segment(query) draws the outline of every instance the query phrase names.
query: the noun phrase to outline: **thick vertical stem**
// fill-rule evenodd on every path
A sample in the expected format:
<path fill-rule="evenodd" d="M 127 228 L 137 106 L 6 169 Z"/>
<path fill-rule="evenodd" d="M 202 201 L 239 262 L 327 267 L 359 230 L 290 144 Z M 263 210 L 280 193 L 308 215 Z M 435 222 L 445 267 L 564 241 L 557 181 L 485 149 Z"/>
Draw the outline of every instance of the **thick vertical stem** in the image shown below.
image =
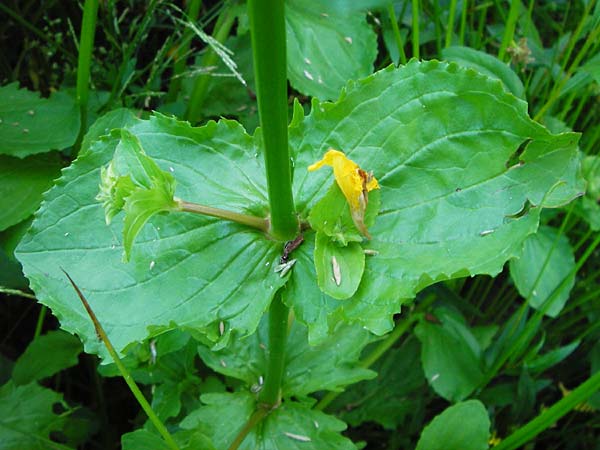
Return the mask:
<path fill-rule="evenodd" d="M 93 47 L 95 32 L 98 7 L 98 0 L 85 0 L 80 37 L 77 74 L 76 96 L 80 112 L 81 123 L 79 133 L 75 147 L 78 149 L 86 129 L 87 115 L 87 108 L 89 96 L 89 85 L 91 61 L 91 56 Z"/>
<path fill-rule="evenodd" d="M 286 34 L 284 16 L 284 2 L 277 0 L 249 0 L 248 5 L 252 42 L 259 116 L 264 144 L 264 152 L 271 217 L 271 233 L 275 239 L 286 240 L 293 238 L 298 231 L 298 222 L 294 212 L 291 181 L 290 155 L 288 146 L 287 123 L 288 112 L 287 91 Z"/>
<path fill-rule="evenodd" d="M 281 395 L 281 387 L 285 362 L 285 348 L 287 339 L 289 308 L 285 306 L 281 299 L 279 292 L 272 301 L 269 312 L 269 333 L 268 356 L 268 365 L 265 377 L 265 382 L 259 398 L 261 402 L 269 407 L 275 407 L 280 403 Z"/>
<path fill-rule="evenodd" d="M 419 49 L 420 45 L 419 38 L 419 7 L 420 3 L 419 0 L 412 0 L 412 48 L 413 58 L 420 59 Z"/>

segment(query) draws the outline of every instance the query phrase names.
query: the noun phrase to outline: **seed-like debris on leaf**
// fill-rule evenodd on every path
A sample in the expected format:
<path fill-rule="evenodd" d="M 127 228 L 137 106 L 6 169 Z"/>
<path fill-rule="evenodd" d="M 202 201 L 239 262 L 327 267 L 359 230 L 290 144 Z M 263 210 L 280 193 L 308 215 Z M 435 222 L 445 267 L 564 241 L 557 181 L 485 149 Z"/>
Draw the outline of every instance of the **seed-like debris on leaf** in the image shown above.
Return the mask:
<path fill-rule="evenodd" d="M 341 271 L 339 264 L 335 256 L 332 256 L 332 261 L 331 259 L 332 265 L 333 277 L 335 282 L 337 286 L 340 286 L 342 278 Z"/>
<path fill-rule="evenodd" d="M 311 440 L 311 438 L 307 436 L 301 435 L 296 434 L 288 432 L 284 432 L 285 435 L 290 438 L 296 440 L 304 442 L 310 442 Z"/>

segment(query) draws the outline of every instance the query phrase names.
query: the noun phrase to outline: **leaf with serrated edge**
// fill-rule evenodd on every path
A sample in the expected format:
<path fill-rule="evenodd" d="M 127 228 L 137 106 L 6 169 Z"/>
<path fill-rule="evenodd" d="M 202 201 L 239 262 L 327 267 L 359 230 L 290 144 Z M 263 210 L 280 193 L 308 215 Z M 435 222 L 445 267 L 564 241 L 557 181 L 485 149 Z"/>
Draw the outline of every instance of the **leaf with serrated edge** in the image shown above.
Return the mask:
<path fill-rule="evenodd" d="M 258 427 L 254 427 L 239 446 L 239 450 L 296 450 L 321 450 L 325 449 L 350 450 L 356 448 L 350 440 L 340 434 L 346 427 L 344 423 L 333 417 L 294 402 L 286 401 L 267 415 Z M 207 394 L 200 396 L 204 405 L 182 420 L 180 426 L 184 429 L 204 431 L 212 440 L 215 447 L 221 449 L 228 448 L 254 411 L 256 402 L 254 396 L 246 392 Z"/>
<path fill-rule="evenodd" d="M 321 335 L 332 320 L 357 321 L 378 334 L 388 332 L 393 326 L 392 315 L 399 312 L 402 302 L 412 298 L 421 289 L 437 281 L 476 274 L 497 274 L 507 260 L 518 254 L 523 240 L 538 228 L 540 206 L 555 207 L 565 204 L 583 191 L 579 170 L 578 135 L 571 133 L 553 135 L 527 116 L 527 105 L 505 91 L 500 82 L 448 63 L 412 61 L 400 69 L 388 68 L 358 82 L 350 82 L 337 103 L 313 102 L 311 114 L 306 118 L 297 104 L 290 129 L 290 140 L 295 166 L 294 190 L 297 206 L 304 218 L 331 185 L 331 175 L 325 171 L 309 172 L 303 169 L 317 160 L 330 148 L 341 149 L 364 170 L 373 171 L 381 187 L 381 211 L 370 232 L 374 238 L 367 245 L 379 254 L 368 257 L 362 281 L 356 294 L 337 308 L 328 322 L 315 308 L 332 303 L 323 296 L 307 301 L 305 295 L 287 296 L 285 301 L 302 313 L 297 316 Z M 296 289 L 308 293 L 306 282 L 298 260 L 291 281 Z M 522 152 L 518 152 L 520 145 L 528 142 Z"/>
<path fill-rule="evenodd" d="M 109 227 L 104 223 L 102 205 L 95 200 L 100 179 L 100 168 L 111 160 L 118 142 L 114 137 L 104 136 L 66 169 L 55 187 L 47 193 L 41 210 L 17 252 L 33 288 L 41 302 L 51 307 L 65 329 L 79 334 L 85 342 L 86 351 L 105 353 L 101 342 L 96 339 L 92 323 L 60 270 L 64 268 L 79 285 L 117 349 L 176 327 L 191 328 L 200 330 L 222 321 L 227 322 L 227 332 L 221 337 L 224 342 L 231 331 L 245 335 L 253 332 L 276 291 L 285 282 L 272 269 L 282 251 L 282 244 L 266 239 L 262 233 L 234 223 L 187 213 L 153 216 L 138 235 L 132 261 L 126 265 L 121 262 L 123 225 L 118 215 Z M 236 122 L 223 121 L 196 128 L 158 114 L 146 121 L 138 121 L 128 129 L 141 143 L 147 154 L 157 162 L 161 169 L 172 173 L 177 179 L 176 195 L 189 201 L 246 213 L 253 210 L 266 211 L 266 198 L 262 160 L 254 156 L 259 150 Z M 213 340 L 221 336 L 213 332 Z"/>

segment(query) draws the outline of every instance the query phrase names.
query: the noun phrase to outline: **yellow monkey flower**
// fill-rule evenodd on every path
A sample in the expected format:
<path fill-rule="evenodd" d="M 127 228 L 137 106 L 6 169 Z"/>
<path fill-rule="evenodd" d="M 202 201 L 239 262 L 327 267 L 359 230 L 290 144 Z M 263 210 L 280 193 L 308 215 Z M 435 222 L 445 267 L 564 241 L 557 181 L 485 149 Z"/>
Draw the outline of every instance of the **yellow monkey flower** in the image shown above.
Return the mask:
<path fill-rule="evenodd" d="M 327 165 L 332 167 L 335 179 L 338 185 L 345 197 L 349 205 L 352 218 L 356 226 L 361 233 L 369 239 L 371 238 L 364 223 L 364 217 L 368 201 L 368 192 L 375 189 L 380 189 L 377 180 L 373 177 L 372 173 L 368 173 L 363 170 L 353 161 L 347 158 L 343 152 L 333 149 L 329 149 L 321 160 L 308 167 L 308 171 L 313 171 Z"/>

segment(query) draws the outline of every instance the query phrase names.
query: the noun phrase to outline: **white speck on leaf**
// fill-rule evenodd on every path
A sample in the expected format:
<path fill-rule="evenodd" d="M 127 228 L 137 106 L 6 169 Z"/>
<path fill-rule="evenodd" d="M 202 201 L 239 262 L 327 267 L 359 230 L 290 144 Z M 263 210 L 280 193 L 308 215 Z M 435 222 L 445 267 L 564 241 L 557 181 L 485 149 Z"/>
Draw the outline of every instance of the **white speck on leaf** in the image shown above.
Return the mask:
<path fill-rule="evenodd" d="M 321 16 L 326 18 L 330 16 L 326 13 L 324 12 L 320 14 L 322 15 Z"/>
<path fill-rule="evenodd" d="M 64 235 L 65 237 L 69 236 L 70 233 L 69 232 L 65 232 Z"/>
<path fill-rule="evenodd" d="M 150 263 L 149 267 L 151 271 L 153 269 L 155 265 L 155 261 L 153 259 Z"/>
<path fill-rule="evenodd" d="M 315 428 L 319 428 L 319 423 L 317 421 L 313 421 Z"/>
<path fill-rule="evenodd" d="M 364 249 L 364 254 L 368 256 L 375 256 L 379 254 L 380 253 L 376 250 L 370 249 Z"/>
<path fill-rule="evenodd" d="M 340 286 L 342 278 L 341 270 L 338 262 L 335 256 L 332 256 L 331 262 L 332 264 L 332 268 L 334 281 L 337 286 Z"/>
<path fill-rule="evenodd" d="M 317 82 L 320 84 L 323 84 L 324 83 L 321 76 L 319 74 Z"/>
<path fill-rule="evenodd" d="M 345 38 L 344 36 L 344 40 L 349 44 L 352 44 L 353 42 L 352 38 L 350 36 L 346 36 Z"/>
<path fill-rule="evenodd" d="M 305 57 L 304 60 L 305 63 L 309 65 L 312 64 L 311 60 L 309 58 Z"/>
<path fill-rule="evenodd" d="M 481 232 L 480 231 L 480 236 L 485 236 L 493 233 L 496 230 L 485 230 Z"/>
<path fill-rule="evenodd" d="M 29 129 L 25 128 L 23 129 L 23 133 L 27 134 L 28 132 L 29 134 Z"/>
<path fill-rule="evenodd" d="M 436 374 L 435 374 L 431 377 L 430 381 L 433 382 L 437 380 L 440 376 L 440 374 L 438 373 Z"/>
<path fill-rule="evenodd" d="M 28 113 L 28 115 L 33 116 L 35 113 L 35 111 L 33 110 L 29 110 Z"/>
<path fill-rule="evenodd" d="M 154 339 L 152 340 L 151 340 L 149 344 L 150 348 L 151 358 L 151 363 L 153 366 L 156 362 L 157 357 L 156 340 Z"/>
<path fill-rule="evenodd" d="M 220 361 L 221 366 L 225 368 L 226 366 L 227 368 L 227 366 L 226 362 L 222 359 Z"/>
<path fill-rule="evenodd" d="M 222 337 L 225 331 L 225 323 L 222 321 L 220 321 L 219 324 L 219 332 Z"/>
<path fill-rule="evenodd" d="M 296 440 L 304 442 L 310 442 L 311 440 L 311 438 L 307 436 L 301 435 L 296 434 L 288 432 L 284 432 L 285 435 L 290 438 Z"/>
<path fill-rule="evenodd" d="M 175 170 L 171 165 L 169 168 L 169 171 L 173 173 Z"/>
<path fill-rule="evenodd" d="M 314 80 L 314 78 L 312 74 L 306 70 L 303 71 L 305 77 L 310 80 Z"/>

